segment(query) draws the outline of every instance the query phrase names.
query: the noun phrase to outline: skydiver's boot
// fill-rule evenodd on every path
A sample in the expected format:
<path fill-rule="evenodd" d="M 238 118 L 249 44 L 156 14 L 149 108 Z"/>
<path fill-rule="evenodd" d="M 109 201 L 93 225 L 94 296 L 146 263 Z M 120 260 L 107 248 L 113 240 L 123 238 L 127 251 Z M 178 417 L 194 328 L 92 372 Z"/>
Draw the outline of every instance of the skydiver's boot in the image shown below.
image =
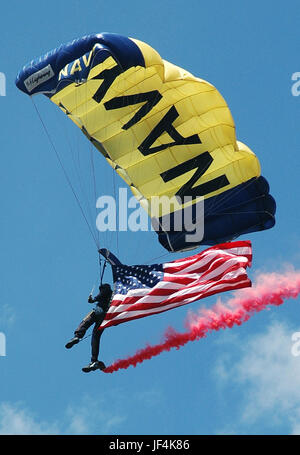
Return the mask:
<path fill-rule="evenodd" d="M 70 341 L 64 346 L 68 349 L 72 348 L 75 344 L 79 343 L 80 339 L 80 338 L 76 336 L 70 340 Z"/>
<path fill-rule="evenodd" d="M 82 368 L 82 371 L 87 373 L 93 371 L 98 370 L 96 369 L 104 370 L 106 368 L 104 363 L 102 361 L 98 361 L 99 360 L 95 361 L 91 361 L 87 366 Z"/>

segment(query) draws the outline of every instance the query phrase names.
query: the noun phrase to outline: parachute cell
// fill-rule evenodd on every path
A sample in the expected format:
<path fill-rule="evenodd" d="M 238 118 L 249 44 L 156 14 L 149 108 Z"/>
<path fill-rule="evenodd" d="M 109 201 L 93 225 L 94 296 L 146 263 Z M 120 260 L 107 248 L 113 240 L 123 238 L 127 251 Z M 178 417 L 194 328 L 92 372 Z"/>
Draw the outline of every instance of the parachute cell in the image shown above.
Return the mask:
<path fill-rule="evenodd" d="M 130 187 L 133 193 L 152 218 L 161 244 L 170 251 L 190 249 L 201 244 L 211 245 L 233 239 L 242 234 L 271 228 L 275 222 L 275 201 L 269 194 L 268 182 L 260 175 L 260 164 L 254 153 L 245 145 L 237 141 L 234 122 L 226 102 L 213 85 L 166 61 L 150 46 L 140 41 L 114 34 L 104 33 L 97 35 L 91 35 L 61 46 L 23 68 L 16 80 L 17 87 L 29 95 L 42 93 L 49 97 L 81 130 Z M 187 233 L 191 234 L 203 225 L 204 229 L 201 239 L 187 240 Z M 154 208 L 154 202 L 164 197 L 171 199 L 172 204 L 159 204 Z"/>

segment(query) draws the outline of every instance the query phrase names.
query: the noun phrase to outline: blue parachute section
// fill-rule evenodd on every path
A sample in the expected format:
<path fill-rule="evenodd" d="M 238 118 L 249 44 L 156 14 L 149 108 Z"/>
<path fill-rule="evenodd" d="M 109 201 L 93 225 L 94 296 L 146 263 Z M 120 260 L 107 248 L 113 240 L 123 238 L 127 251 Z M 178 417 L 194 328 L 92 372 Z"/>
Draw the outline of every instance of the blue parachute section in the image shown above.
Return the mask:
<path fill-rule="evenodd" d="M 213 245 L 233 240 L 241 235 L 272 228 L 275 224 L 276 203 L 273 197 L 269 193 L 269 185 L 267 181 L 264 177 L 260 176 L 240 185 L 217 196 L 208 199 L 204 201 L 203 209 L 197 210 L 197 203 L 192 207 L 189 216 L 196 228 L 192 230 L 185 230 L 185 211 L 181 212 L 182 219 L 181 224 L 182 228 L 180 232 L 176 231 L 175 220 L 176 212 L 171 215 L 170 227 L 166 233 L 163 229 L 157 229 L 159 237 L 159 241 L 163 247 L 170 251 L 174 251 L 194 248 L 198 245 Z M 201 225 L 205 226 L 202 241 L 186 241 L 186 235 L 195 235 L 197 230 L 201 232 Z"/>
<path fill-rule="evenodd" d="M 16 78 L 16 86 L 22 91 L 28 95 L 33 95 L 38 93 L 49 94 L 50 96 L 57 91 L 59 73 L 68 63 L 80 58 L 92 50 L 94 45 L 97 44 L 114 56 L 124 71 L 133 66 L 145 66 L 144 58 L 139 48 L 133 41 L 126 37 L 116 34 L 108 33 L 97 34 L 89 35 L 62 45 L 37 59 L 33 60 L 20 71 Z M 69 78 L 70 83 L 74 81 Z"/>

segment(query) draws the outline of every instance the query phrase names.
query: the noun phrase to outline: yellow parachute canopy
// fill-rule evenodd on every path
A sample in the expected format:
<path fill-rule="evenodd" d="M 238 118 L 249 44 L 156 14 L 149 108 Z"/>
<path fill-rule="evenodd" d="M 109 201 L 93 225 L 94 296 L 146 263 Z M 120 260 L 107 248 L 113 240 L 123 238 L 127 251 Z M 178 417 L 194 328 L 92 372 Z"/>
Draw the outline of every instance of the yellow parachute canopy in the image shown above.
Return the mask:
<path fill-rule="evenodd" d="M 212 244 L 231 239 L 243 233 L 270 228 L 274 225 L 275 202 L 268 193 L 269 189 L 267 182 L 260 175 L 260 164 L 254 153 L 245 145 L 237 141 L 234 122 L 226 101 L 212 84 L 163 59 L 152 47 L 138 40 L 111 34 L 104 34 L 85 37 L 58 49 L 45 59 L 43 67 L 52 71 L 44 77 L 45 69 L 27 68 L 18 76 L 17 85 L 29 94 L 40 92 L 45 93 L 82 131 L 129 186 L 136 197 L 153 218 L 153 197 L 170 197 L 174 203 L 167 205 L 161 204 L 155 215 L 161 222 L 166 216 L 180 213 L 183 217 L 186 207 L 193 206 L 204 200 L 204 220 L 197 220 L 195 212 L 191 211 L 194 224 L 204 222 L 203 239 L 195 243 Z M 196 246 L 185 243 L 185 232 L 176 232 L 170 229 L 157 229 L 162 245 L 171 250 L 180 250 Z M 56 56 L 55 66 L 51 57 Z M 56 58 L 61 53 L 61 61 Z"/>

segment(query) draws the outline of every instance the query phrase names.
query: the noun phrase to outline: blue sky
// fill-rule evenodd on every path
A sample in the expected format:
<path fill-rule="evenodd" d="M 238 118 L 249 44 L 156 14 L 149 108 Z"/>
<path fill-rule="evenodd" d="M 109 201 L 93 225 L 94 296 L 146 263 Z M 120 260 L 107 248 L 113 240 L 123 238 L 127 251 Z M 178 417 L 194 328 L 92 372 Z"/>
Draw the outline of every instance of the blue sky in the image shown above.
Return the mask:
<path fill-rule="evenodd" d="M 287 263 L 297 269 L 300 265 L 299 204 L 299 126 L 300 98 L 291 95 L 292 74 L 300 70 L 299 61 L 300 42 L 298 36 L 300 13 L 297 1 L 279 4 L 269 1 L 168 1 L 59 1 L 46 2 L 33 0 L 29 3 L 12 0 L 1 5 L 0 71 L 6 76 L 6 96 L 0 96 L 1 140 L 1 262 L 0 331 L 6 337 L 6 356 L 0 356 L 0 434 L 223 434 L 300 434 L 300 357 L 291 356 L 292 334 L 300 331 L 299 298 L 256 315 L 242 326 L 210 335 L 205 339 L 161 355 L 138 366 L 109 375 L 99 373 L 83 374 L 80 368 L 90 360 L 90 338 L 67 352 L 64 347 L 81 318 L 90 310 L 85 300 L 97 278 L 98 264 L 94 245 L 32 104 L 31 100 L 15 88 L 15 75 L 25 63 L 61 44 L 86 34 L 107 31 L 137 38 L 150 44 L 165 58 L 215 85 L 229 104 L 237 127 L 237 137 L 255 150 L 277 203 L 277 223 L 275 229 L 247 236 L 253 243 L 254 260 L 250 275 L 254 279 L 259 272 L 280 271 Z M 168 325 L 182 331 L 187 308 L 182 308 L 106 330 L 102 338 L 103 360 L 108 363 L 133 353 L 147 343 L 157 343 Z M 103 242 L 129 264 L 147 261 L 165 254 L 153 233 L 127 233 L 111 236 L 103 235 Z M 70 140 L 76 150 L 89 146 L 47 100 L 35 99 L 59 150 L 63 152 Z M 97 186 L 108 194 L 125 185 L 106 164 L 100 162 Z M 212 306 L 216 299 L 210 298 L 205 303 Z M 196 311 L 204 302 L 192 304 Z"/>

